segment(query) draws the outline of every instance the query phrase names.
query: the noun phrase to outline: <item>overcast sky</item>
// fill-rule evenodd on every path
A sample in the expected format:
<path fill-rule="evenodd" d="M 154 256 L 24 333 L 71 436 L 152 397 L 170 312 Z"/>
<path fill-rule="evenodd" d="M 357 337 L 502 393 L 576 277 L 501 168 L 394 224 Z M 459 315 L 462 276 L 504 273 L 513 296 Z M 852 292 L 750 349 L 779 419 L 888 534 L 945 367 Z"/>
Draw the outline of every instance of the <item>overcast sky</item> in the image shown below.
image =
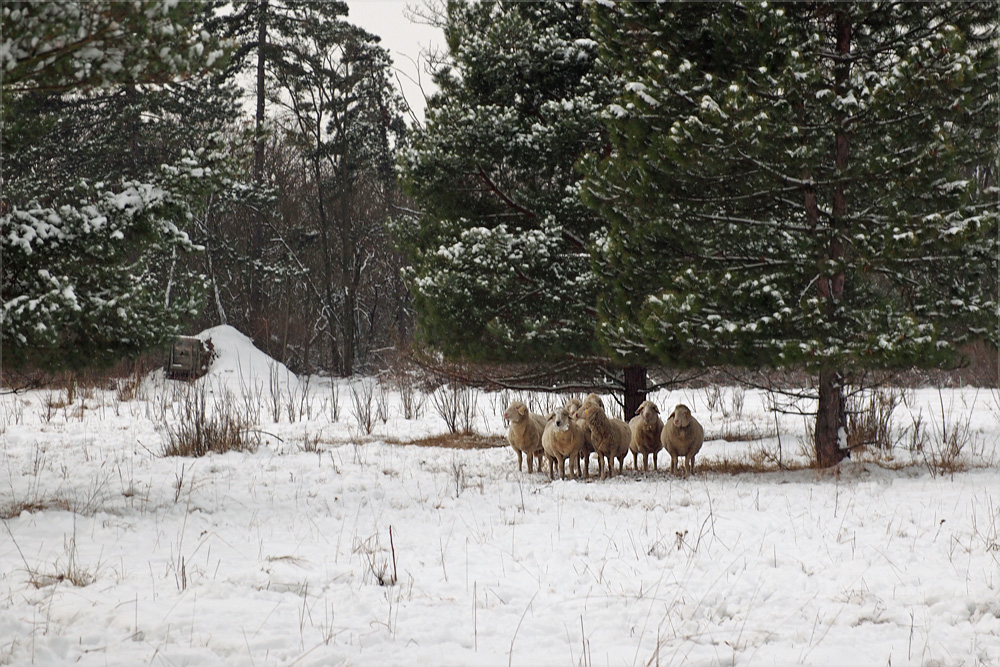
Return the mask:
<path fill-rule="evenodd" d="M 346 0 L 349 7 L 349 21 L 381 37 L 383 47 L 389 51 L 396 69 L 398 81 L 403 94 L 418 119 L 423 122 L 424 94 L 429 94 L 434 90 L 420 51 L 432 46 L 442 49 L 444 41 L 440 30 L 426 25 L 411 22 L 406 16 L 408 6 L 419 7 L 421 0 Z"/>

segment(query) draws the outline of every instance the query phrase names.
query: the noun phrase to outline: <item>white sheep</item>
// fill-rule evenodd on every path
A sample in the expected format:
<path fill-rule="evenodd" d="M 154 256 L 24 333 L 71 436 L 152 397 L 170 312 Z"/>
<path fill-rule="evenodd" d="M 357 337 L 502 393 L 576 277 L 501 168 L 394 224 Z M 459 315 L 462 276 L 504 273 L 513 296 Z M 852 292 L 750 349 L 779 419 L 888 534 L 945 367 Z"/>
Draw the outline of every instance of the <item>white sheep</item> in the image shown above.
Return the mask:
<path fill-rule="evenodd" d="M 522 464 L 523 455 L 527 454 L 529 474 L 534 472 L 534 462 L 537 456 L 539 472 L 541 468 L 541 463 L 543 451 L 541 440 L 546 421 L 544 417 L 530 412 L 526 405 L 521 401 L 513 401 L 503 414 L 504 419 L 510 422 L 508 433 L 508 440 L 517 454 L 519 471 L 523 470 Z"/>
<path fill-rule="evenodd" d="M 689 408 L 682 404 L 678 404 L 665 422 L 661 434 L 661 442 L 671 457 L 671 472 L 676 475 L 678 457 L 685 456 L 685 466 L 687 474 L 693 474 L 694 470 L 695 458 L 704 441 L 704 430 L 700 423 L 693 417 Z"/>
<path fill-rule="evenodd" d="M 590 456 L 594 451 L 589 427 L 579 414 L 579 410 L 583 407 L 583 401 L 574 397 L 567 401 L 565 408 L 568 414 L 576 420 L 578 427 L 582 429 L 584 436 L 584 446 L 581 452 L 581 458 L 584 468 L 584 477 L 589 479 Z M 592 394 L 597 401 L 601 400 Z"/>
<path fill-rule="evenodd" d="M 595 393 L 591 393 L 586 396 L 582 402 L 582 406 L 592 405 L 598 405 L 603 411 L 604 407 L 604 404 L 600 396 Z"/>
<path fill-rule="evenodd" d="M 648 472 L 648 456 L 652 454 L 654 465 L 656 471 L 658 454 L 662 447 L 661 434 L 663 423 L 659 416 L 659 410 L 653 402 L 646 400 L 637 409 L 634 417 L 628 422 L 631 430 L 631 439 L 630 446 L 636 471 L 638 471 L 638 457 L 641 453 L 643 460 L 643 469 Z"/>
<path fill-rule="evenodd" d="M 550 479 L 554 479 L 554 466 L 558 463 L 562 479 L 566 478 L 565 463 L 569 459 L 571 472 L 580 477 L 580 458 L 584 445 L 584 434 L 574 418 L 564 408 L 559 409 L 549 417 L 542 434 L 542 445 L 545 456 L 549 461 Z"/>
<path fill-rule="evenodd" d="M 613 459 L 618 458 L 620 471 L 631 441 L 631 432 L 628 425 L 623 420 L 608 417 L 603 408 L 595 404 L 583 406 L 580 413 L 590 428 L 593 447 L 598 456 L 599 470 L 601 478 L 605 478 L 604 464 L 606 459 L 608 467 L 607 476 L 613 477 L 614 471 Z"/>

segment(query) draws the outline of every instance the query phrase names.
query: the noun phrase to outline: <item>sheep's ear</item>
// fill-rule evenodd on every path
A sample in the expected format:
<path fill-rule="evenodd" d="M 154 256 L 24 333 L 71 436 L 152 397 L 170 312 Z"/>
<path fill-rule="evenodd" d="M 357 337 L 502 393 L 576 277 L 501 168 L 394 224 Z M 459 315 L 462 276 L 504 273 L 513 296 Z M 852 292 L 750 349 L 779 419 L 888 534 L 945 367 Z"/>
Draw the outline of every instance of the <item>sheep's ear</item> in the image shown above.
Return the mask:
<path fill-rule="evenodd" d="M 641 405 L 636 409 L 634 413 L 635 415 L 639 415 L 641 411 L 642 412 L 644 405 L 645 404 Z"/>
<path fill-rule="evenodd" d="M 527 414 L 528 411 L 526 406 L 522 405 L 518 407 L 518 411 L 522 416 Z"/>
<path fill-rule="evenodd" d="M 674 419 L 676 410 L 668 416 L 668 420 L 670 420 Z"/>
<path fill-rule="evenodd" d="M 555 416 L 556 413 L 554 412 L 550 412 L 552 413 L 549 413 L 546 419 L 547 421 L 551 421 Z"/>

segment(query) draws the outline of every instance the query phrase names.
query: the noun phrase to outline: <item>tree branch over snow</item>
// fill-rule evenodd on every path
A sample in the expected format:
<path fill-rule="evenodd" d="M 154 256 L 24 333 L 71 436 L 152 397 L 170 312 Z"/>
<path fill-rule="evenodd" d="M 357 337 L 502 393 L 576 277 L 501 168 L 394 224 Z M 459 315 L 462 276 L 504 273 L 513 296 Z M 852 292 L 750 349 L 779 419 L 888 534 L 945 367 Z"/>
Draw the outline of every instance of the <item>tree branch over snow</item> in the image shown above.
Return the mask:
<path fill-rule="evenodd" d="M 481 165 L 477 165 L 477 171 L 480 177 L 490 190 L 503 200 L 508 206 L 518 211 L 530 219 L 534 219 L 537 217 L 535 213 L 529 209 L 519 204 L 512 198 L 502 191 L 489 177 Z"/>

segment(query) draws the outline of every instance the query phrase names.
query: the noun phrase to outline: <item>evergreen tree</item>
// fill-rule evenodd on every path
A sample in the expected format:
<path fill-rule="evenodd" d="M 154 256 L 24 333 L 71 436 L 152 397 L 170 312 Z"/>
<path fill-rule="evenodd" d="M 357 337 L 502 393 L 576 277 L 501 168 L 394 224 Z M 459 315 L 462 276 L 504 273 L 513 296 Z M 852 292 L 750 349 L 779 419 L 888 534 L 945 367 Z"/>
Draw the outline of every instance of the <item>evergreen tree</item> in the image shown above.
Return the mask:
<path fill-rule="evenodd" d="M 590 262 L 591 239 L 602 230 L 602 218 L 581 204 L 576 163 L 587 151 L 601 151 L 605 142 L 600 112 L 611 99 L 611 77 L 597 59 L 597 47 L 591 38 L 585 5 L 573 2 L 498 2 L 448 2 L 444 28 L 450 57 L 434 76 L 439 90 L 428 102 L 426 126 L 416 132 L 402 162 L 404 186 L 420 208 L 416 219 L 400 219 L 394 229 L 411 262 L 407 277 L 414 295 L 420 335 L 449 357 L 493 362 L 565 360 L 568 353 L 586 357 L 604 352 L 596 339 L 595 281 Z"/>
<path fill-rule="evenodd" d="M 3 125 L 4 186 L 0 241 L 2 256 L 2 352 L 4 366 L 28 363 L 52 369 L 100 364 L 147 350 L 174 335 L 178 325 L 201 306 L 201 277 L 183 257 L 197 248 L 190 237 L 190 222 L 204 204 L 207 193 L 233 189 L 227 170 L 227 154 L 216 131 L 222 118 L 235 115 L 235 92 L 208 85 L 202 73 L 209 65 L 221 63 L 219 45 L 200 29 L 203 7 L 195 4 L 87 2 L 5 3 L 4 42 Z"/>
<path fill-rule="evenodd" d="M 820 466 L 833 465 L 845 455 L 844 374 L 860 369 L 933 366 L 953 361 L 960 345 L 974 337 L 996 337 L 997 231 L 996 190 L 977 187 L 973 169 L 997 162 L 996 2 L 982 3 L 627 3 L 594 6 L 595 35 L 610 66 L 621 72 L 626 82 L 606 114 L 615 150 L 605 160 L 592 159 L 584 197 L 612 223 L 603 251 L 602 336 L 612 348 L 653 353 L 669 364 L 805 367 L 819 374 L 816 455 Z"/>

